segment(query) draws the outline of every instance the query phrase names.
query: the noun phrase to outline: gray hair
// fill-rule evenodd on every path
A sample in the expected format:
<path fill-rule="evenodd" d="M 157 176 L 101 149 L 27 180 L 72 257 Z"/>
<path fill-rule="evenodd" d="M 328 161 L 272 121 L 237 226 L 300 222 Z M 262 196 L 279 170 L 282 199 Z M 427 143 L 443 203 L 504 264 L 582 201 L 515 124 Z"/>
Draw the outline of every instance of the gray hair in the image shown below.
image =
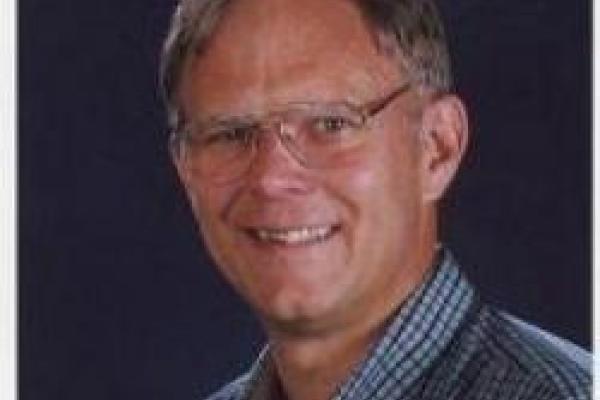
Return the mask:
<path fill-rule="evenodd" d="M 351 0 L 358 6 L 367 22 L 372 28 L 379 49 L 391 55 L 399 54 L 400 66 L 410 73 L 416 83 L 434 90 L 444 92 L 449 91 L 452 84 L 452 76 L 446 38 L 442 21 L 434 0 Z M 175 127 L 181 122 L 176 94 L 181 78 L 184 63 L 189 56 L 201 54 L 227 7 L 234 0 L 181 0 L 172 18 L 169 31 L 161 54 L 160 87 L 167 108 L 170 126 Z"/>

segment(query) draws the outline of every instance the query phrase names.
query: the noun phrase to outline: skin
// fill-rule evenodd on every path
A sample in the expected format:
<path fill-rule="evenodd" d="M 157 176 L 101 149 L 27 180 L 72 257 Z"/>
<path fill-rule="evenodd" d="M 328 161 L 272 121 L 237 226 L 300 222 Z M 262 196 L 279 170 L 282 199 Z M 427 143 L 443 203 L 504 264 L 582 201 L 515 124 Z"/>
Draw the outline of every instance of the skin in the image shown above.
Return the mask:
<path fill-rule="evenodd" d="M 278 377 L 289 399 L 328 399 L 384 327 L 387 319 L 424 277 L 432 262 L 436 241 L 436 204 L 455 172 L 466 145 L 467 125 L 463 104 L 452 95 L 434 99 L 426 88 L 416 87 L 394 101 L 370 122 L 368 142 L 336 159 L 334 164 L 322 170 L 301 165 L 272 134 L 265 137 L 249 169 L 237 179 L 223 183 L 214 183 L 183 167 L 179 159 L 174 160 L 205 242 L 221 272 L 258 313 L 269 336 Z M 185 118 L 263 113 L 289 103 L 301 101 L 344 101 L 359 104 L 384 96 L 408 79 L 394 59 L 378 52 L 372 37 L 358 10 L 347 1 L 240 0 L 228 11 L 202 56 L 188 59 L 179 90 L 179 98 Z M 339 231 L 323 242 L 300 246 L 258 242 L 246 232 L 249 228 L 284 228 L 324 224 L 339 226 Z"/>

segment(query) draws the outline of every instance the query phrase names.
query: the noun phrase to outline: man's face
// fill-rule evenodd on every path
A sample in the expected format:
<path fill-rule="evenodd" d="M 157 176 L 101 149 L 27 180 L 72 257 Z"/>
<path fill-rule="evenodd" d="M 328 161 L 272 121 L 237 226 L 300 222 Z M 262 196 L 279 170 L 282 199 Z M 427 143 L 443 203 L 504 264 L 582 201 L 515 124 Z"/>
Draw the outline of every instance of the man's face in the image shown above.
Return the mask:
<path fill-rule="evenodd" d="M 390 307 L 389 300 L 410 289 L 429 262 L 427 255 L 432 246 L 432 204 L 423 194 L 419 95 L 413 89 L 393 101 L 367 125 L 369 137 L 365 144 L 346 153 L 325 168 L 301 165 L 279 141 L 259 148 L 249 168 L 237 178 L 226 182 L 216 182 L 177 165 L 207 246 L 224 275 L 258 312 L 267 326 L 276 329 L 322 332 L 369 318 L 383 308 Z M 360 104 L 385 96 L 407 80 L 393 60 L 377 51 L 373 37 L 352 2 L 311 0 L 241 0 L 229 9 L 203 55 L 188 61 L 179 93 L 183 111 L 187 118 L 213 116 L 228 117 L 238 115 L 263 114 L 291 103 L 343 101 Z M 309 227 L 328 233 L 320 240 L 310 235 Z"/>

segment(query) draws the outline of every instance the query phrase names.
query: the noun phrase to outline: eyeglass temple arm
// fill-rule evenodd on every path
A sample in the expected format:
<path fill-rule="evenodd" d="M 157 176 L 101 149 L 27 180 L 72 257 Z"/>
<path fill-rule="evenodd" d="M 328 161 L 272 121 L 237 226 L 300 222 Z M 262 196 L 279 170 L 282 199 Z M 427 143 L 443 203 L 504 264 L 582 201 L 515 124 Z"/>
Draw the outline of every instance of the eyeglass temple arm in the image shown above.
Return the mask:
<path fill-rule="evenodd" d="M 364 114 L 368 117 L 372 117 L 380 112 L 397 97 L 405 92 L 410 89 L 412 83 L 408 82 L 399 87 L 383 98 L 368 104 L 364 106 Z"/>

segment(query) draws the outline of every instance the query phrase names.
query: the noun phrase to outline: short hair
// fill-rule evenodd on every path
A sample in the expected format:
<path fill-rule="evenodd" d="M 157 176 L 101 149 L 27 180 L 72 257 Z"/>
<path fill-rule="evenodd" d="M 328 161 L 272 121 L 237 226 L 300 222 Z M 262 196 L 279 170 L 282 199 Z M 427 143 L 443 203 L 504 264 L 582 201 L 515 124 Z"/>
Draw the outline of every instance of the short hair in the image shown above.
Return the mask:
<path fill-rule="evenodd" d="M 374 34 L 378 48 L 391 55 L 399 52 L 400 66 L 408 72 L 416 83 L 437 91 L 445 92 L 451 89 L 452 77 L 449 55 L 445 33 L 441 17 L 434 0 L 351 0 L 357 5 Z M 192 55 L 201 55 L 226 9 L 234 0 L 181 0 L 172 17 L 170 28 L 163 47 L 160 70 L 160 87 L 168 112 L 169 123 L 173 128 L 180 124 L 180 112 L 176 97 L 185 61 Z"/>

